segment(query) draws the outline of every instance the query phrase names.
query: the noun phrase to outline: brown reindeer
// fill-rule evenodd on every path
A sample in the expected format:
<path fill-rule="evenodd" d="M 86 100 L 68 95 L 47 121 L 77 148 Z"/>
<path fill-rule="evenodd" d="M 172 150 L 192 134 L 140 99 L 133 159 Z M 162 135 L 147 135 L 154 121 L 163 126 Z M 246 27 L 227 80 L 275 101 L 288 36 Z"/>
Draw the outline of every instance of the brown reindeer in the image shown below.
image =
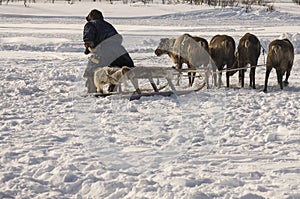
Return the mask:
<path fill-rule="evenodd" d="M 236 57 L 236 61 L 231 69 L 240 68 L 245 68 L 249 63 L 251 67 L 250 72 L 250 86 L 254 89 L 256 88 L 255 83 L 255 72 L 259 56 L 260 56 L 260 52 L 261 46 L 260 42 L 256 36 L 252 34 L 248 33 L 246 33 L 240 40 L 237 48 Z M 241 87 L 244 87 L 244 76 L 246 69 L 243 69 L 239 70 L 239 79 L 241 83 Z M 227 79 L 227 87 L 229 87 L 229 76 L 231 76 L 237 71 L 229 71 L 226 73 Z"/>
<path fill-rule="evenodd" d="M 221 83 L 222 71 L 227 64 L 227 68 L 231 68 L 234 63 L 235 58 L 234 54 L 235 50 L 235 42 L 233 38 L 227 35 L 215 35 L 211 40 L 209 46 L 209 51 L 213 62 L 212 66 L 215 73 L 217 67 L 218 71 L 218 75 L 219 79 L 218 82 L 218 86 L 221 87 Z M 216 74 L 214 74 L 214 83 L 216 86 L 217 79 Z"/>
<path fill-rule="evenodd" d="M 182 69 L 182 66 L 184 63 L 187 64 L 188 68 L 194 68 L 198 67 L 202 65 L 207 66 L 209 62 L 208 49 L 208 43 L 205 39 L 198 37 L 194 37 L 188 34 L 183 34 L 176 39 L 172 39 L 166 38 L 161 39 L 160 43 L 157 49 L 156 48 L 155 53 L 158 57 L 164 54 L 168 54 L 171 58 L 177 69 Z M 192 86 L 194 79 L 195 73 L 188 73 L 189 79 L 189 85 Z"/>
<path fill-rule="evenodd" d="M 276 69 L 277 76 L 277 80 L 279 84 L 281 89 L 283 89 L 283 84 L 288 86 L 288 80 L 293 65 L 294 57 L 294 48 L 291 42 L 287 39 L 280 40 L 278 39 L 273 41 L 269 44 L 269 46 L 267 60 L 266 66 L 266 70 L 265 83 L 264 92 L 267 92 L 267 87 L 269 75 L 273 67 L 274 68 Z M 286 78 L 284 82 L 282 81 L 285 73 L 286 73 Z"/>

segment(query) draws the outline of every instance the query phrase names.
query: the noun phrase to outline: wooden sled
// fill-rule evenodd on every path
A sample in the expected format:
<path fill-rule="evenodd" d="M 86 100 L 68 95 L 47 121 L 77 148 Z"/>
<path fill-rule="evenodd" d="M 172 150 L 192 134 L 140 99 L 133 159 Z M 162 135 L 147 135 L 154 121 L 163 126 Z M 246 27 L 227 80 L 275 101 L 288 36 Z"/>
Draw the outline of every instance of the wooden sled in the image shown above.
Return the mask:
<path fill-rule="evenodd" d="M 161 67 L 135 67 L 129 71 L 124 74 L 124 78 L 120 81 L 119 85 L 119 91 L 107 93 L 101 94 L 103 93 L 94 93 L 93 95 L 97 97 L 105 97 L 113 95 L 119 95 L 124 98 L 128 98 L 130 100 L 135 100 L 139 99 L 144 96 L 146 97 L 159 95 L 161 96 L 184 95 L 201 90 L 205 85 L 205 81 L 195 89 L 190 88 L 182 90 L 177 90 L 172 81 L 175 75 L 176 76 L 187 71 L 179 71 L 173 68 Z M 153 89 L 146 90 L 140 89 L 139 84 L 139 80 L 144 79 L 148 80 Z M 123 92 L 121 88 L 125 81 L 130 81 L 135 90 L 131 92 Z M 164 79 L 167 81 L 167 85 L 162 87 L 158 87 L 153 79 Z M 170 90 L 163 90 L 166 86 L 170 86 Z"/>

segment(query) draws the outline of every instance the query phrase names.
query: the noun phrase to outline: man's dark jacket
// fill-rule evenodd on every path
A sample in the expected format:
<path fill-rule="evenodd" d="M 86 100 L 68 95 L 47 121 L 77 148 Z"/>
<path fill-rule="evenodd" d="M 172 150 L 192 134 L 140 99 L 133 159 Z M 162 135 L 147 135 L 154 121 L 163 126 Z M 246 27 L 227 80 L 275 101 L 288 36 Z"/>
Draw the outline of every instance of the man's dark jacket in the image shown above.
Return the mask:
<path fill-rule="evenodd" d="M 93 42 L 93 44 L 92 48 L 94 48 L 104 41 L 108 41 L 109 38 L 118 38 L 118 33 L 114 27 L 109 23 L 102 19 L 98 19 L 96 20 L 92 20 L 86 23 L 84 27 L 83 40 L 85 42 Z M 127 52 L 121 55 L 110 64 L 110 66 L 120 67 L 125 66 L 131 67 L 135 66 L 131 58 Z M 121 35 L 119 40 L 111 40 L 115 42 L 112 44 L 113 48 L 118 48 L 123 49 L 121 50 L 126 51 L 122 45 L 122 39 Z M 108 53 L 110 52 L 105 52 Z"/>

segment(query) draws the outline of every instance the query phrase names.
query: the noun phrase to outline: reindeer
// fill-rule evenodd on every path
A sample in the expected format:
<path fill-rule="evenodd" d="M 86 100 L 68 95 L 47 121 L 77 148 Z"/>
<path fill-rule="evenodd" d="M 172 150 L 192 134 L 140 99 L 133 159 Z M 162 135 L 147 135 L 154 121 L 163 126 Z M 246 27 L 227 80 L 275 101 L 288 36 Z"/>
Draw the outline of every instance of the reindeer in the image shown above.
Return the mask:
<path fill-rule="evenodd" d="M 246 69 L 244 69 L 249 63 L 251 67 L 250 72 L 250 86 L 254 89 L 256 88 L 255 83 L 255 72 L 259 56 L 260 56 L 260 52 L 261 46 L 260 42 L 256 36 L 252 34 L 248 33 L 246 33 L 240 40 L 237 49 L 236 55 L 236 60 L 232 67 L 228 69 L 244 68 L 239 70 L 239 79 L 241 83 L 241 87 L 244 87 L 244 76 Z M 229 76 L 232 76 L 237 71 L 229 71 L 226 73 L 227 79 L 227 87 L 229 87 Z"/>
<path fill-rule="evenodd" d="M 269 44 L 269 46 L 267 60 L 266 66 L 266 70 L 265 83 L 264 92 L 267 92 L 267 87 L 269 75 L 273 67 L 274 68 L 276 69 L 277 76 L 277 80 L 279 84 L 281 89 L 283 89 L 283 84 L 288 86 L 288 80 L 293 65 L 294 57 L 294 48 L 291 42 L 287 39 L 280 40 L 278 39 L 273 41 Z M 286 73 L 286 78 L 284 82 L 282 81 L 285 73 Z"/>
<path fill-rule="evenodd" d="M 209 52 L 213 63 L 211 63 L 214 72 L 216 72 L 216 67 L 218 70 L 218 87 L 221 87 L 221 83 L 222 71 L 227 64 L 227 68 L 231 68 L 234 63 L 235 58 L 234 54 L 235 48 L 235 42 L 233 38 L 227 35 L 215 35 L 211 40 L 209 46 Z M 215 73 L 214 75 L 214 83 L 216 86 L 217 82 L 217 77 Z"/>
<path fill-rule="evenodd" d="M 184 63 L 187 64 L 188 68 L 195 68 L 202 65 L 207 66 L 209 62 L 208 49 L 208 42 L 204 39 L 200 37 L 194 37 L 188 34 L 183 34 L 176 39 L 162 38 L 157 49 L 156 48 L 155 53 L 158 57 L 164 54 L 168 54 L 171 58 L 177 69 L 182 69 L 182 66 Z M 189 85 L 192 86 L 194 79 L 195 73 L 191 74 L 189 71 L 188 75 L 189 77 Z"/>

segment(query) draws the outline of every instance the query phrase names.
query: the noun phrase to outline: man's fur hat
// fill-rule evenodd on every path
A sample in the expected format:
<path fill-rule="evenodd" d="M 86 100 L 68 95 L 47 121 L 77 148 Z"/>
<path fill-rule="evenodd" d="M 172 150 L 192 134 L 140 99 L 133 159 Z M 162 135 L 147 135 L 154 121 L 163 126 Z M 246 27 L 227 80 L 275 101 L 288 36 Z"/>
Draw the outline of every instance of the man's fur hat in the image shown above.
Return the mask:
<path fill-rule="evenodd" d="M 90 11 L 86 18 L 87 22 L 88 21 L 99 19 L 103 19 L 103 17 L 102 12 L 96 9 L 94 9 Z"/>

